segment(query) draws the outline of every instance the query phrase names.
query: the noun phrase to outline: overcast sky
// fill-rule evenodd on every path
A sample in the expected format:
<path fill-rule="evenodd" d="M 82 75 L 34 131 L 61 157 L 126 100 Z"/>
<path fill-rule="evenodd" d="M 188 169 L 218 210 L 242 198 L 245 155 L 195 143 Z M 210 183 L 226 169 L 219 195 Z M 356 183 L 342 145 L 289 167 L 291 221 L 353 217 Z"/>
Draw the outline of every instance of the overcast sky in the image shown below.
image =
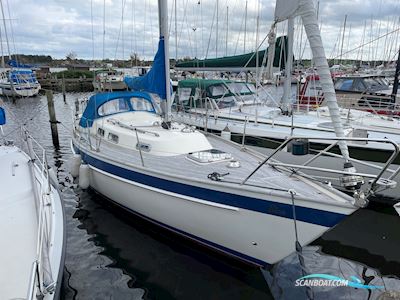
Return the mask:
<path fill-rule="evenodd" d="M 128 59 L 130 53 L 136 52 L 142 58 L 152 58 L 156 50 L 158 39 L 158 23 L 157 0 L 105 0 L 105 14 L 104 57 L 103 53 L 103 0 L 2 0 L 6 19 L 10 20 L 9 11 L 11 12 L 11 24 L 6 22 L 11 51 L 26 54 L 37 54 L 50 55 L 56 58 L 63 58 L 71 51 L 75 52 L 79 58 L 92 59 L 111 58 Z M 177 36 L 178 50 L 178 57 L 191 56 L 206 57 L 240 54 L 254 49 L 256 44 L 256 30 L 258 6 L 258 0 L 248 0 L 246 42 L 244 44 L 246 0 L 218 0 L 218 42 L 217 44 L 217 0 L 177 0 L 177 33 L 175 29 L 174 0 L 169 0 L 170 36 L 170 57 L 176 57 L 175 40 Z M 327 56 L 334 57 L 340 54 L 341 32 L 346 13 L 347 21 L 342 53 L 361 45 L 364 38 L 364 43 L 392 31 L 400 28 L 400 0 L 319 0 L 319 17 L 321 24 L 322 36 Z M 348 58 L 379 59 L 393 59 L 400 44 L 399 30 L 371 44 L 343 56 Z M 260 41 L 267 35 L 273 18 L 275 1 L 260 0 Z M 296 20 L 296 29 L 294 47 L 296 57 L 309 58 L 309 52 L 302 36 L 300 22 Z M 285 23 L 278 25 L 278 35 L 285 32 Z M 2 37 L 5 54 L 7 50 L 5 42 L 4 25 L 2 24 Z"/>

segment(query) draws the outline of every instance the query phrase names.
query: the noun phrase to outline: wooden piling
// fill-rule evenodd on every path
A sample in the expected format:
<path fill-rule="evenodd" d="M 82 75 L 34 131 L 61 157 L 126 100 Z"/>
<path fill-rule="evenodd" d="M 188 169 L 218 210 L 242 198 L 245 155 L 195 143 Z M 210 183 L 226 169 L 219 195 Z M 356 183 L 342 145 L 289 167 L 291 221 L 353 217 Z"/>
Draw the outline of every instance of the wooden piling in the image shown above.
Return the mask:
<path fill-rule="evenodd" d="M 63 100 L 65 104 L 66 102 L 66 93 L 65 80 L 65 76 L 63 72 L 62 75 L 62 90 Z"/>
<path fill-rule="evenodd" d="M 54 103 L 53 98 L 53 94 L 51 90 L 46 90 L 46 95 L 47 99 L 49 116 L 50 120 L 49 120 L 51 128 L 52 139 L 54 147 L 59 150 L 59 141 L 57 125 L 58 122 L 56 118 Z"/>

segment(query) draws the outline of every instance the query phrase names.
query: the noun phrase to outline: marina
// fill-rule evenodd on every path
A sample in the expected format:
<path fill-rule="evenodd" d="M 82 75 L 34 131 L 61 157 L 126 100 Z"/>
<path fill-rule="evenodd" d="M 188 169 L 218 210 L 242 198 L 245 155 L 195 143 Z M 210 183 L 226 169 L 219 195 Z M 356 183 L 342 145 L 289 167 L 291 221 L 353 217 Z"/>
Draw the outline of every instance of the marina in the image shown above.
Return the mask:
<path fill-rule="evenodd" d="M 203 299 L 211 294 L 220 299 L 228 298 L 237 299 L 273 299 L 272 293 L 259 269 L 218 254 L 140 219 L 114 205 L 101 196 L 90 190 L 80 190 L 69 173 L 68 162 L 72 156 L 70 145 L 72 119 L 70 117 L 74 99 L 83 97 L 88 94 L 67 94 L 67 104 L 63 103 L 62 94 L 58 93 L 55 97 L 55 106 L 58 120 L 64 125 L 59 124 L 60 150 L 55 150 L 52 144 L 50 129 L 48 122 L 47 101 L 46 96 L 36 97 L 24 102 L 5 102 L 6 110 L 12 109 L 20 121 L 27 122 L 34 137 L 44 146 L 48 153 L 49 163 L 54 169 L 60 184 L 61 193 L 65 206 L 67 243 L 63 286 L 62 290 L 66 299 L 83 298 L 110 297 L 132 299 L 142 299 L 145 295 L 152 298 L 173 299 Z M 400 225 L 400 219 L 391 207 L 371 203 L 368 209 L 359 210 L 347 220 L 312 243 L 320 248 L 310 252 L 319 255 L 349 260 L 361 269 L 359 276 L 366 266 L 385 277 L 399 278 L 400 258 L 396 247 L 400 242 L 397 229 Z M 18 123 L 10 116 L 8 122 L 8 129 L 4 128 L 8 138 L 17 143 L 21 138 L 17 131 Z M 329 258 L 323 268 L 329 268 L 330 273 L 341 272 L 340 266 L 331 264 Z M 296 256 L 291 255 L 292 262 L 287 272 L 293 269 L 298 273 L 299 268 Z M 29 121 L 32 111 L 37 115 L 33 120 Z M 331 292 L 331 299 L 335 299 L 336 292 Z M 316 261 L 324 262 L 319 256 Z M 296 290 L 291 287 L 287 292 Z M 352 276 L 356 269 L 351 269 Z"/>
<path fill-rule="evenodd" d="M 276 0 L 270 5 L 260 0 L 239 3 L 197 1 L 181 7 L 178 0 L 146 1 L 140 4 L 130 1 L 77 4 L 37 5 L 51 11 L 45 22 L 63 23 L 62 15 L 90 13 L 84 26 L 80 21 L 80 30 L 68 20 L 69 52 L 61 59 L 55 42 L 49 43 L 49 55 L 42 55 L 35 43 L 28 47 L 21 42 L 20 12 L 12 10 L 14 4 L 0 0 L 1 19 L 0 26 L 1 63 L 0 78 L 0 229 L 3 233 L 0 259 L 4 268 L 0 273 L 0 299 L 370 299 L 383 300 L 400 299 L 400 129 L 399 125 L 400 23 L 379 5 L 379 29 L 373 30 L 374 16 L 367 36 L 367 25 L 349 21 L 351 8 L 347 8 L 340 28 L 335 27 L 336 43 L 322 27 L 323 22 L 331 22 L 326 4 L 309 0 Z M 359 47 L 352 48 L 351 26 L 361 38 Z M 210 22 L 208 44 L 205 50 L 204 24 Z M 17 45 L 26 54 L 28 48 L 41 55 L 18 54 Z M 213 16 L 203 19 L 203 8 L 211 9 Z M 52 27 L 52 32 L 65 35 L 64 29 Z M 73 46 L 72 29 L 80 45 Z M 129 41 L 131 54 L 125 53 Z"/>

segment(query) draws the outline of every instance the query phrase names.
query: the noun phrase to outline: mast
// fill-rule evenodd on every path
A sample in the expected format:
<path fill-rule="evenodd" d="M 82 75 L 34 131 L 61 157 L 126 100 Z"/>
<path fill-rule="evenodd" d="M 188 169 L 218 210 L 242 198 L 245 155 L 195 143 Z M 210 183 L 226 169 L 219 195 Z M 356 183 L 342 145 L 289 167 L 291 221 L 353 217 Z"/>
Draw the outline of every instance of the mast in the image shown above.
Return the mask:
<path fill-rule="evenodd" d="M 159 22 L 160 40 L 163 39 L 164 41 L 164 48 L 165 70 L 165 77 L 166 99 L 166 107 L 164 119 L 166 123 L 170 122 L 170 109 L 171 105 L 170 84 L 170 75 L 169 52 L 169 48 L 168 25 L 168 0 L 158 0 L 159 18 Z"/>
<path fill-rule="evenodd" d="M 291 96 L 291 79 L 293 59 L 293 50 L 294 28 L 294 19 L 295 18 L 291 17 L 288 20 L 288 52 L 287 54 L 285 70 L 286 76 L 284 84 L 284 92 L 282 97 L 281 106 L 282 113 L 285 115 L 289 115 L 291 111 Z"/>
<path fill-rule="evenodd" d="M 174 17 L 175 25 L 175 62 L 177 62 L 178 58 L 178 42 L 177 19 L 177 0 L 174 0 L 174 9 L 175 19 Z"/>
<path fill-rule="evenodd" d="M 106 13 L 105 4 L 105 0 L 104 0 L 103 5 L 103 43 L 102 47 L 103 45 L 102 54 L 103 62 L 104 64 L 105 54 L 105 21 Z"/>
<path fill-rule="evenodd" d="M 219 15 L 219 0 L 216 0 L 216 57 L 218 57 L 218 31 Z"/>
<path fill-rule="evenodd" d="M 229 6 L 227 6 L 226 9 L 226 45 L 225 56 L 229 55 L 228 54 L 228 40 L 229 24 Z"/>
<path fill-rule="evenodd" d="M 5 63 L 4 56 L 3 45 L 2 34 L 1 25 L 0 28 L 0 38 L 1 54 L 1 66 L 4 70 L 5 68 Z"/>
<path fill-rule="evenodd" d="M 1 9 L 3 21 L 4 30 L 5 32 L 6 42 L 9 58 L 11 61 L 11 54 L 10 50 L 8 37 L 6 24 L 4 11 L 3 7 L 3 3 L 2 0 L 0 0 Z"/>
<path fill-rule="evenodd" d="M 397 63 L 396 68 L 394 82 L 392 92 L 392 102 L 394 103 L 396 102 L 396 98 L 398 90 L 399 83 L 400 69 L 400 47 L 399 49 Z"/>
<path fill-rule="evenodd" d="M 309 41 L 315 65 L 319 73 L 321 85 L 331 117 L 335 133 L 337 137 L 345 137 L 343 126 L 341 122 L 340 115 L 333 83 L 331 75 L 323 46 L 315 10 L 312 0 L 300 0 L 299 7 L 299 13 L 302 19 L 307 37 Z M 349 153 L 346 142 L 340 140 L 339 147 L 344 158 L 348 161 L 349 159 Z"/>
<path fill-rule="evenodd" d="M 257 101 L 259 97 L 259 92 L 258 92 L 260 84 L 259 71 L 259 29 L 260 8 L 260 1 L 262 0 L 258 0 L 257 14 L 256 29 L 256 44 L 255 48 L 256 54 L 256 97 Z"/>
<path fill-rule="evenodd" d="M 244 32 L 244 49 L 243 53 L 246 53 L 246 41 L 247 25 L 247 14 L 248 0 L 246 0 L 245 9 L 245 17 Z"/>
<path fill-rule="evenodd" d="M 345 16 L 343 29 L 342 36 L 341 46 L 340 55 L 339 64 L 342 63 L 342 56 L 344 43 L 345 33 L 346 27 L 347 17 L 347 13 Z"/>

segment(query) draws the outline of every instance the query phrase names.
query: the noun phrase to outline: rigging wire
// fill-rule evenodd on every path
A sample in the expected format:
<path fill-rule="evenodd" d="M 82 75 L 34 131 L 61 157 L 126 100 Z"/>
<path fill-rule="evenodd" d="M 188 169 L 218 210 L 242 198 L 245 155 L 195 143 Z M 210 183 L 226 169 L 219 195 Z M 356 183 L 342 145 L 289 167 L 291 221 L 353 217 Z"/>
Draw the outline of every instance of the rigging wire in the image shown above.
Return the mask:
<path fill-rule="evenodd" d="M 361 45 L 343 53 L 344 55 L 348 53 L 350 53 L 366 45 L 371 45 L 369 44 L 373 43 L 378 40 L 388 35 L 392 34 L 396 32 L 400 32 L 400 27 L 396 29 L 391 31 L 391 32 L 385 34 L 370 41 L 362 45 Z M 337 56 L 332 59 L 336 59 L 339 57 Z"/>
<path fill-rule="evenodd" d="M 117 58 L 117 54 L 119 46 L 119 42 L 122 34 L 123 34 L 123 19 L 124 13 L 126 2 L 126 0 L 122 0 L 122 13 L 120 25 L 118 34 L 117 39 L 117 41 L 115 53 L 115 61 Z M 123 35 L 122 38 L 121 44 L 122 44 L 121 48 L 123 48 Z"/>

